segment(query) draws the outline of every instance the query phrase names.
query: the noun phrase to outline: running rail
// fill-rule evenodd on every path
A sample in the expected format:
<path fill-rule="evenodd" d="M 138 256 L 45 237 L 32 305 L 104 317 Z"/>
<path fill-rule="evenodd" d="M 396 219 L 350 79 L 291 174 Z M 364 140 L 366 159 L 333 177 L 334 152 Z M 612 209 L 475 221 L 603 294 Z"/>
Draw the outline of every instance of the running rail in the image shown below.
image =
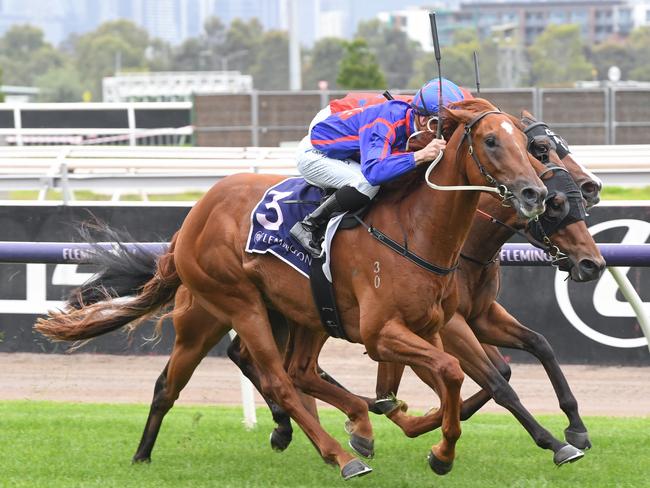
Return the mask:
<path fill-rule="evenodd" d="M 633 309 L 650 347 L 650 318 L 644 309 L 641 299 L 629 280 L 617 267 L 650 267 L 650 244 L 597 244 L 607 264 L 607 268 L 616 282 L 624 296 Z M 87 262 L 93 246 L 85 243 L 41 242 L 12 242 L 2 241 L 0 245 L 0 262 L 11 263 L 81 264 Z M 547 253 L 529 244 L 520 244 L 508 243 L 503 246 L 499 256 L 501 264 L 507 266 L 549 266 L 552 260 Z M 123 243 L 124 247 L 134 252 L 141 250 L 158 253 L 164 252 L 169 244 L 162 242 L 147 242 L 145 243 Z M 113 243 L 99 243 L 103 248 L 110 249 L 116 245 Z"/>

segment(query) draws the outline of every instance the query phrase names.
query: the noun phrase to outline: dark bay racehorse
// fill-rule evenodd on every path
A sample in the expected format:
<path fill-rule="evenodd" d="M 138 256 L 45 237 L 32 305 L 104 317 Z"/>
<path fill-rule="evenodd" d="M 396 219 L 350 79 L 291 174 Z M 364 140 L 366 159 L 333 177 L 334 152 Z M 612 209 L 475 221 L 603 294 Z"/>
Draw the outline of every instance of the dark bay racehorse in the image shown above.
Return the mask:
<path fill-rule="evenodd" d="M 267 189 L 283 178 L 261 175 L 236 175 L 220 181 L 193 207 L 171 244 L 169 251 L 158 259 L 156 274 L 130 301 L 108 300 L 51 314 L 35 326 L 41 333 L 58 340 L 83 340 L 114 330 L 150 315 L 171 302 L 182 284 L 190 295 L 186 308 L 174 310 L 175 317 L 194 313 L 193 303 L 208 311 L 216 325 L 207 338 L 198 322 L 179 333 L 169 363 L 158 381 L 150 415 L 135 460 L 148 460 L 162 420 L 202 357 L 231 327 L 237 332 L 260 373 L 260 387 L 299 424 L 326 462 L 338 465 L 344 478 L 366 474 L 371 468 L 344 450 L 321 426 L 301 402 L 277 348 L 269 322 L 267 306 L 278 311 L 298 327 L 320 331 L 318 316 L 305 280 L 273 256 L 244 253 L 251 210 Z M 332 269 L 336 285 L 336 296 L 347 336 L 354 342 L 362 342 L 373 360 L 407 364 L 440 397 L 443 439 L 430 450 L 430 457 L 440 466 L 450 467 L 455 455 L 455 444 L 460 435 L 460 387 L 464 376 L 457 360 L 440 349 L 438 331 L 454 314 L 458 301 L 452 273 L 434 274 L 408 263 L 404 258 L 371 239 L 363 228 L 340 233 L 334 240 Z M 444 156 L 432 175 L 439 185 L 500 185 L 510 202 L 528 219 L 543 213 L 546 190 L 535 171 L 544 171 L 539 164 L 534 166 L 526 155 L 527 139 L 508 115 L 497 111 L 489 102 L 477 99 L 457 103 L 444 113 L 448 143 Z M 393 238 L 407 237 L 410 249 L 426 261 L 451 271 L 456 263 L 478 203 L 478 192 L 438 192 L 427 188 L 420 171 L 391 186 L 369 212 L 367 220 Z M 374 287 L 376 272 L 382 273 L 382 287 Z"/>

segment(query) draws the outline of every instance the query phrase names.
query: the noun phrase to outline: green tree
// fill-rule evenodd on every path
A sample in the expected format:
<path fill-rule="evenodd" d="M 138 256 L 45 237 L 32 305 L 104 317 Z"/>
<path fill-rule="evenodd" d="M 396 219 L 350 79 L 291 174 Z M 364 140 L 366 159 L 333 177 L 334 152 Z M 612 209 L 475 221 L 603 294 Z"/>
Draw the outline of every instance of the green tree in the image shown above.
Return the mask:
<path fill-rule="evenodd" d="M 265 90 L 285 90 L 289 88 L 289 57 L 288 53 L 289 45 L 288 33 L 279 31 L 267 31 L 262 38 L 262 44 L 256 64 L 250 69 L 254 79 L 254 85 L 256 89 Z"/>
<path fill-rule="evenodd" d="M 252 67 L 256 64 L 263 42 L 263 34 L 264 30 L 258 19 L 254 18 L 246 22 L 240 19 L 236 19 L 232 21 L 226 34 L 224 47 L 223 51 L 225 55 L 230 57 L 228 61 L 228 69 L 235 70 L 245 73 L 250 73 Z"/>
<path fill-rule="evenodd" d="M 374 56 L 370 51 L 365 41 L 361 39 L 356 39 L 345 44 L 345 56 L 341 59 L 337 83 L 341 88 L 350 89 L 379 89 L 386 88 L 385 78 Z"/>
<path fill-rule="evenodd" d="M 76 38 L 74 48 L 75 63 L 85 89 L 90 90 L 94 99 L 100 99 L 102 91 L 102 78 L 113 75 L 117 69 L 128 71 L 144 71 L 148 69 L 148 65 L 145 53 L 150 44 L 148 33 L 143 29 L 128 20 L 117 20 L 103 23 L 97 29 Z"/>
<path fill-rule="evenodd" d="M 174 70 L 221 70 L 225 68 L 239 71 L 243 73 L 250 73 L 252 68 L 257 62 L 259 53 L 262 48 L 263 28 L 256 18 L 246 22 L 236 18 L 227 30 L 218 18 L 212 17 L 206 21 L 202 34 L 198 37 L 186 39 L 181 45 L 174 50 L 171 65 Z"/>
<path fill-rule="evenodd" d="M 208 69 L 206 56 L 208 52 L 204 48 L 200 37 L 196 38 L 188 38 L 179 46 L 173 50 L 171 65 L 173 70 L 178 71 L 185 71 L 206 70 Z"/>
<path fill-rule="evenodd" d="M 650 26 L 644 26 L 636 29 L 630 34 L 629 43 L 634 62 L 633 63 L 634 68 L 630 70 L 629 77 L 632 79 L 642 81 L 650 81 L 650 49 L 648 48 L 650 41 Z"/>
<path fill-rule="evenodd" d="M 323 38 L 316 42 L 312 50 L 305 57 L 303 77 L 303 89 L 318 89 L 318 81 L 327 81 L 329 89 L 333 90 L 337 89 L 337 85 L 336 81 L 338 74 L 338 70 L 339 64 L 345 53 L 345 41 L 338 38 Z"/>
<path fill-rule="evenodd" d="M 474 87 L 475 79 L 473 56 L 475 51 L 479 54 L 481 82 L 482 87 L 500 87 L 497 72 L 497 44 L 490 39 L 480 43 L 475 31 L 471 29 L 460 29 L 454 33 L 452 45 L 442 48 L 441 57 L 442 73 L 444 77 L 460 85 L 470 88 Z M 434 53 L 432 52 L 420 57 L 416 63 L 415 74 L 408 85 L 415 88 L 419 87 L 431 79 L 437 77 L 437 66 Z"/>
<path fill-rule="evenodd" d="M 422 54 L 419 44 L 409 39 L 406 33 L 395 27 L 375 19 L 359 23 L 355 37 L 365 39 L 369 50 L 376 58 L 386 78 L 389 87 L 399 89 L 407 89 L 414 72 L 414 63 Z"/>
<path fill-rule="evenodd" d="M 0 65 L 4 67 L 5 77 L 5 83 L 9 85 L 21 85 L 32 86 L 37 77 L 52 68 L 64 66 L 65 56 L 44 40 L 44 35 L 42 30 L 36 27 L 28 25 L 14 25 L 0 39 Z"/>
<path fill-rule="evenodd" d="M 530 47 L 528 51 L 531 61 L 530 85 L 546 86 L 572 86 L 575 81 L 592 79 L 594 67 L 586 58 L 579 26 L 574 24 L 567 24 L 563 25 L 549 25 Z"/>
<path fill-rule="evenodd" d="M 84 90 L 78 73 L 73 66 L 68 65 L 64 67 L 51 69 L 36 79 L 36 85 L 40 90 L 38 100 L 44 102 L 78 102 L 82 100 L 82 94 Z"/>
<path fill-rule="evenodd" d="M 590 49 L 588 56 L 589 61 L 593 64 L 597 72 L 597 78 L 600 80 L 608 80 L 608 71 L 611 66 L 618 66 L 621 70 L 621 79 L 627 79 L 631 70 L 634 68 L 634 56 L 631 48 L 627 42 L 606 41 L 597 45 Z"/>

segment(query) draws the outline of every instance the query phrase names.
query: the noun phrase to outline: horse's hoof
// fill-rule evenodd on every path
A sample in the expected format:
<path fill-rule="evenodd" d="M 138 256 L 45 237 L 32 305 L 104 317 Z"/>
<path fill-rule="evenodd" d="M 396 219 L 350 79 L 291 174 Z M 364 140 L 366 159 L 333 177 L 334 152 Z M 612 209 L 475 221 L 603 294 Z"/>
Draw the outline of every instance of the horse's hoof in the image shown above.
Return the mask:
<path fill-rule="evenodd" d="M 374 440 L 361 437 L 355 434 L 351 434 L 349 442 L 349 446 L 358 454 L 363 457 L 368 458 L 374 458 Z"/>
<path fill-rule="evenodd" d="M 555 453 L 553 458 L 555 465 L 560 466 L 569 463 L 575 462 L 584 456 L 584 452 L 569 444 L 567 444 Z"/>
<path fill-rule="evenodd" d="M 575 447 L 582 450 L 586 450 L 591 449 L 592 445 L 589 438 L 588 432 L 581 432 L 573 431 L 568 428 L 564 430 L 565 440 L 570 444 Z"/>
<path fill-rule="evenodd" d="M 357 477 L 363 476 L 373 471 L 367 464 L 358 459 L 353 459 L 344 466 L 341 470 L 341 474 L 344 480 L 348 480 L 352 478 Z"/>
<path fill-rule="evenodd" d="M 440 460 L 434 455 L 431 450 L 428 455 L 428 461 L 429 465 L 433 471 L 437 474 L 442 476 L 448 474 L 451 470 L 453 466 L 453 461 L 449 463 Z"/>
<path fill-rule="evenodd" d="M 150 464 L 151 462 L 151 458 L 149 457 L 141 457 L 143 458 L 135 457 L 135 455 L 132 459 L 132 464 Z"/>
<path fill-rule="evenodd" d="M 292 440 L 292 433 L 286 434 L 280 432 L 275 428 L 270 435 L 270 441 L 272 449 L 277 452 L 282 452 L 288 447 Z"/>

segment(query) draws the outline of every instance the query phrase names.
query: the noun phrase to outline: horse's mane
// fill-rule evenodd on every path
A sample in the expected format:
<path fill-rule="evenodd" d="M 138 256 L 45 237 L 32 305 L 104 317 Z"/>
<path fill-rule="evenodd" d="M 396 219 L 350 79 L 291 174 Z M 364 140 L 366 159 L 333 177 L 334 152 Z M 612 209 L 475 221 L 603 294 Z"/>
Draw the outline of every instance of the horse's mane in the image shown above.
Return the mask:
<path fill-rule="evenodd" d="M 400 202 L 418 186 L 423 183 L 424 177 L 428 164 L 422 164 L 414 170 L 407 173 L 395 180 L 383 185 L 377 197 L 394 203 Z M 454 114 L 455 111 L 462 110 L 471 112 L 477 115 L 486 111 L 499 110 L 495 106 L 485 99 L 479 98 L 465 100 L 451 103 L 447 108 L 443 108 L 442 112 L 443 120 L 443 128 L 442 135 L 448 142 L 461 121 Z"/>

